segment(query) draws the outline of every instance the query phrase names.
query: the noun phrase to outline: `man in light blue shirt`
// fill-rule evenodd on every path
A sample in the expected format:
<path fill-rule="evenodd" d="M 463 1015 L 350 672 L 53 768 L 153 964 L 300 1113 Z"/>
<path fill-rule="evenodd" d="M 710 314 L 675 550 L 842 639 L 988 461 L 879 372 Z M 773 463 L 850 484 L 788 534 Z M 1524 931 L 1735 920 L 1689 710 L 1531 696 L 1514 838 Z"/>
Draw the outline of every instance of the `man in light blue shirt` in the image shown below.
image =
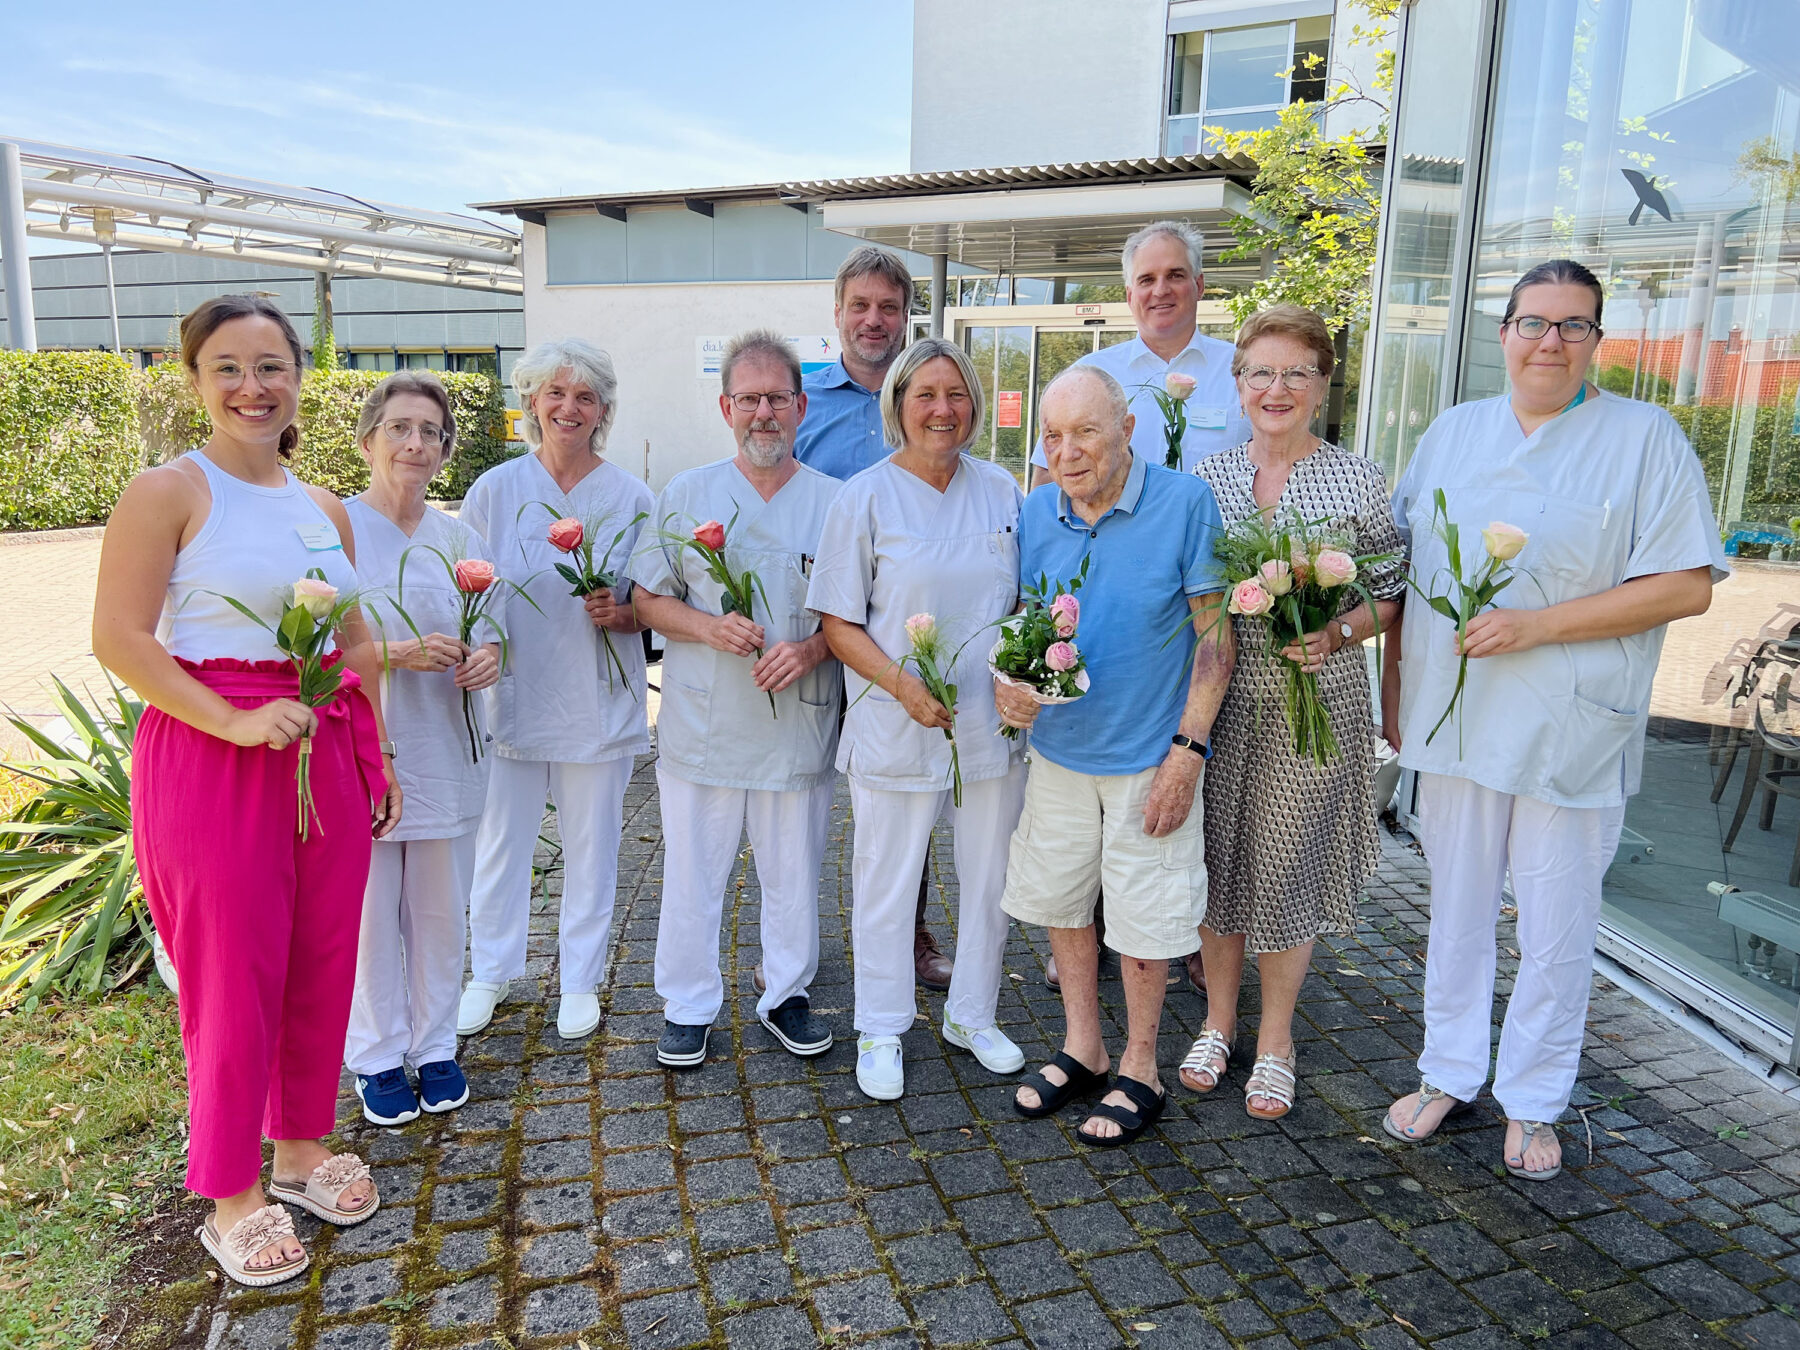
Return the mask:
<path fill-rule="evenodd" d="M 1225 582 L 1213 552 L 1224 523 L 1206 482 L 1150 463 L 1132 447 L 1133 421 L 1124 389 L 1106 372 L 1078 364 L 1052 381 L 1041 402 L 1045 442 L 1055 487 L 1028 495 L 1020 519 L 1020 572 L 1025 584 L 1072 579 L 1088 563 L 1075 635 L 1091 681 L 1089 692 L 1068 704 L 1042 708 L 1019 687 L 996 684 L 996 703 L 1006 723 L 1033 727 L 1025 806 L 1009 854 L 1003 909 L 1016 920 L 1048 927 L 1066 1013 L 1065 1045 L 1046 1067 L 1023 1081 L 1014 1106 L 1027 1117 L 1042 1116 L 1102 1081 L 1110 1064 L 1099 1017 L 1094 906 L 1102 885 L 1107 895 L 1105 944 L 1122 956 L 1129 1033 L 1112 1089 L 1077 1133 L 1096 1147 L 1128 1144 L 1161 1114 L 1167 1096 L 1158 1083 L 1155 1049 L 1168 961 L 1194 952 L 1207 901 L 1199 787 L 1210 732 L 1233 668 L 1232 630 L 1223 613 Z"/>
<path fill-rule="evenodd" d="M 1128 303 L 1139 330 L 1136 338 L 1091 352 L 1075 364 L 1096 366 L 1113 377 L 1125 389 L 1135 421 L 1130 443 L 1137 454 L 1157 465 L 1166 464 L 1165 420 L 1151 390 L 1164 388 L 1168 374 L 1187 375 L 1196 383 L 1184 406 L 1187 424 L 1182 443 L 1181 470 L 1188 473 L 1203 456 L 1234 447 L 1249 439 L 1251 428 L 1242 410 L 1231 370 L 1234 347 L 1229 343 L 1198 333 L 1197 308 L 1202 288 L 1202 236 L 1185 221 L 1155 221 L 1127 238 L 1121 255 Z M 1033 452 L 1032 487 L 1049 479 L 1042 443 Z"/>

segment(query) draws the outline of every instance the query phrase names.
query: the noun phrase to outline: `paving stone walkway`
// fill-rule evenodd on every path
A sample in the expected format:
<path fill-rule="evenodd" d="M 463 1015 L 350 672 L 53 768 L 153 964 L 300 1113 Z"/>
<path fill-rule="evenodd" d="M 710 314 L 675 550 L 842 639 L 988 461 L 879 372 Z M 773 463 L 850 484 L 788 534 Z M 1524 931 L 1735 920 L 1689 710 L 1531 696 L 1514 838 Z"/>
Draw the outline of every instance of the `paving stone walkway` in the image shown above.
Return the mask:
<path fill-rule="evenodd" d="M 1127 1151 L 1093 1152 L 1073 1139 L 1080 1112 L 1028 1123 L 1009 1110 L 1010 1085 L 944 1045 L 925 1018 L 906 1039 L 908 1094 L 896 1104 L 871 1103 L 855 1089 L 850 1021 L 848 805 L 840 791 L 821 895 L 822 959 L 814 1000 L 842 1039 L 812 1063 L 789 1057 L 756 1022 L 749 973 L 759 951 L 753 867 L 740 868 L 725 938 L 732 999 L 702 1070 L 664 1073 L 653 1059 L 662 1019 L 651 981 L 662 860 L 653 776 L 643 762 L 628 796 L 613 960 L 601 1033 L 573 1046 L 554 1034 L 551 913 L 533 919 L 533 976 L 540 986 L 464 1047 L 474 1099 L 457 1113 L 386 1131 L 366 1126 L 346 1097 L 344 1138 L 376 1163 L 385 1209 L 364 1227 L 337 1232 L 300 1218 L 316 1262 L 302 1284 L 226 1295 L 195 1324 L 211 1349 L 403 1350 L 419 1346 L 779 1349 L 819 1345 L 1108 1347 L 1337 1346 L 1771 1347 L 1800 1345 L 1800 1108 L 1606 982 L 1598 981 L 1576 1117 L 1564 1123 L 1566 1174 L 1547 1185 L 1511 1180 L 1497 1167 L 1502 1133 L 1492 1102 L 1424 1147 L 1391 1146 L 1378 1127 L 1386 1103 L 1415 1083 L 1425 921 L 1425 864 L 1404 840 L 1392 840 L 1353 937 L 1321 944 L 1298 1011 L 1301 1099 L 1284 1122 L 1258 1122 L 1242 1112 L 1242 1066 L 1205 1099 L 1175 1087 L 1174 1067 L 1202 1022 L 1198 995 L 1171 993 L 1161 1049 L 1172 1106 L 1159 1128 Z M 1059 1043 L 1061 1004 L 1042 984 L 1044 945 L 1014 930 L 999 1018 L 1035 1063 Z M 934 853 L 941 896 L 954 898 L 947 840 Z M 1123 1024 L 1117 976 L 1101 983 L 1109 1017 Z M 1254 979 L 1245 991 L 1246 1032 L 1255 1025 Z"/>

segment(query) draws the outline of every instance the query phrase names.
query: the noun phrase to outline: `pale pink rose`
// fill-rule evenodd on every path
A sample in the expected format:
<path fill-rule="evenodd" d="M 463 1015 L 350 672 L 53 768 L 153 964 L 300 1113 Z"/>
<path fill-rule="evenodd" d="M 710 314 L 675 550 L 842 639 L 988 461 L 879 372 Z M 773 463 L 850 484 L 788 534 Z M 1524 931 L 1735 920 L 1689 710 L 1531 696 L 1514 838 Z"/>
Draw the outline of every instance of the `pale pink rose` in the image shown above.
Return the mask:
<path fill-rule="evenodd" d="M 547 539 L 552 546 L 565 553 L 572 552 L 582 544 L 584 535 L 582 523 L 577 518 L 568 517 L 555 520 L 548 529 Z"/>
<path fill-rule="evenodd" d="M 1293 585 L 1293 573 L 1289 563 L 1278 560 L 1268 560 L 1259 568 L 1259 577 L 1264 588 L 1272 595 L 1277 597 L 1289 594 Z"/>
<path fill-rule="evenodd" d="M 1493 521 L 1482 533 L 1484 545 L 1488 554 L 1497 560 L 1508 561 L 1518 556 L 1528 542 L 1528 535 L 1517 527 L 1500 521 Z"/>
<path fill-rule="evenodd" d="M 1054 629 L 1058 636 L 1065 638 L 1072 636 L 1077 629 L 1080 607 L 1077 598 L 1070 594 L 1060 594 L 1053 599 L 1049 607 Z"/>
<path fill-rule="evenodd" d="M 1333 588 L 1347 584 L 1356 578 L 1358 569 L 1352 557 L 1341 550 L 1329 549 L 1319 553 L 1314 565 L 1319 584 L 1326 588 Z"/>
<path fill-rule="evenodd" d="M 1169 397 L 1178 402 L 1184 402 L 1194 392 L 1197 382 L 1192 376 L 1171 372 L 1165 378 L 1165 390 Z"/>
<path fill-rule="evenodd" d="M 1045 654 L 1045 662 L 1051 671 L 1064 672 L 1073 669 L 1080 663 L 1080 656 L 1074 644 L 1067 642 L 1056 642 L 1049 646 Z"/>
<path fill-rule="evenodd" d="M 1256 579 L 1247 579 L 1234 586 L 1228 601 L 1229 612 L 1248 617 L 1255 617 L 1268 613 L 1273 606 L 1273 598 Z"/>
<path fill-rule="evenodd" d="M 480 559 L 463 559 L 456 562 L 453 569 L 454 581 L 458 591 L 467 594 L 480 594 L 490 588 L 495 579 L 495 569 L 491 563 Z"/>
<path fill-rule="evenodd" d="M 909 641 L 915 646 L 935 638 L 937 631 L 935 617 L 928 613 L 919 613 L 906 620 L 905 628 Z"/>
<path fill-rule="evenodd" d="M 707 548 L 716 551 L 722 550 L 725 544 L 725 527 L 716 520 L 708 520 L 696 528 L 693 532 L 694 539 Z"/>
<path fill-rule="evenodd" d="M 324 620 L 329 616 L 338 599 L 339 591 L 327 582 L 318 578 L 304 577 L 294 583 L 292 590 L 292 603 L 301 607 L 315 620 Z"/>

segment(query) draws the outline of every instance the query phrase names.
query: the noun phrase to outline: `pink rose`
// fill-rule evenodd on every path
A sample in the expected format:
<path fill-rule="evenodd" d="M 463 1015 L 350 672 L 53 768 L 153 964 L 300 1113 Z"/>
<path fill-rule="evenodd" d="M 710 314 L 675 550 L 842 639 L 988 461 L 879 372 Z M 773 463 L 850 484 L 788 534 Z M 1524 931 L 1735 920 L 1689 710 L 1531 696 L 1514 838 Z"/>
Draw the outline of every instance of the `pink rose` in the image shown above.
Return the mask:
<path fill-rule="evenodd" d="M 1256 617 L 1268 613 L 1273 606 L 1273 598 L 1256 579 L 1247 579 L 1234 586 L 1228 601 L 1228 612 L 1249 617 Z"/>
<path fill-rule="evenodd" d="M 1080 661 L 1080 655 L 1074 644 L 1067 642 L 1056 642 L 1049 646 L 1045 654 L 1046 665 L 1054 672 L 1066 672 L 1076 667 Z"/>
<path fill-rule="evenodd" d="M 1184 402 L 1196 389 L 1196 380 L 1192 377 L 1182 374 L 1170 372 L 1165 378 L 1165 390 L 1169 397 L 1178 402 Z"/>
<path fill-rule="evenodd" d="M 550 525 L 547 536 L 548 541 L 552 546 L 565 553 L 572 552 L 582 544 L 584 536 L 583 524 L 576 518 L 566 517 L 557 520 Z"/>
<path fill-rule="evenodd" d="M 1052 601 L 1049 607 L 1054 629 L 1059 637 L 1066 638 L 1074 635 L 1078 623 L 1080 606 L 1076 597 L 1070 594 L 1059 594 Z"/>
<path fill-rule="evenodd" d="M 490 588 L 495 579 L 495 571 L 492 563 L 479 559 L 463 559 L 456 562 L 453 569 L 455 585 L 460 592 L 468 594 L 480 594 Z"/>
<path fill-rule="evenodd" d="M 722 550 L 725 544 L 725 528 L 718 520 L 708 520 L 696 528 L 693 532 L 694 539 L 705 547 L 714 551 Z"/>
<path fill-rule="evenodd" d="M 1528 540 L 1528 535 L 1517 527 L 1500 521 L 1493 521 L 1482 533 L 1485 548 L 1489 555 L 1499 561 L 1510 561 L 1522 551 Z"/>
<path fill-rule="evenodd" d="M 909 641 L 916 646 L 935 637 L 937 632 L 935 617 L 927 612 L 912 616 L 906 621 L 905 628 Z"/>
<path fill-rule="evenodd" d="M 1345 585 L 1357 577 L 1357 563 L 1347 554 L 1340 550 L 1330 549 L 1321 552 L 1314 563 L 1319 584 L 1327 589 Z"/>
<path fill-rule="evenodd" d="M 1278 560 L 1268 560 L 1259 568 L 1259 578 L 1264 588 L 1273 596 L 1279 597 L 1289 593 L 1293 585 L 1293 572 L 1289 563 Z"/>
<path fill-rule="evenodd" d="M 292 604 L 301 607 L 316 621 L 327 620 L 340 595 L 337 588 L 318 578 L 304 577 L 294 583 L 292 590 Z"/>

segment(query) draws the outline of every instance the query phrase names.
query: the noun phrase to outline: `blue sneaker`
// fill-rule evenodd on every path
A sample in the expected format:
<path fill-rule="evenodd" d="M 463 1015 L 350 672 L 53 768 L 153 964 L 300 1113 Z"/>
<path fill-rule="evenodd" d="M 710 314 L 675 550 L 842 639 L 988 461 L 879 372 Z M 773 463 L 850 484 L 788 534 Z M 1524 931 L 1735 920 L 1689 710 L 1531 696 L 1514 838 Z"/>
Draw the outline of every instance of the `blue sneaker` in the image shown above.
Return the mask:
<path fill-rule="evenodd" d="M 382 1126 L 398 1125 L 417 1119 L 421 1105 L 408 1080 L 403 1065 L 372 1075 L 358 1075 L 355 1084 L 356 1091 L 363 1104 L 363 1114 L 369 1122 Z"/>
<path fill-rule="evenodd" d="M 424 1111 L 435 1114 L 449 1112 L 466 1103 L 469 1098 L 469 1086 L 463 1073 L 454 1060 L 443 1060 L 418 1066 L 419 1089 Z"/>

